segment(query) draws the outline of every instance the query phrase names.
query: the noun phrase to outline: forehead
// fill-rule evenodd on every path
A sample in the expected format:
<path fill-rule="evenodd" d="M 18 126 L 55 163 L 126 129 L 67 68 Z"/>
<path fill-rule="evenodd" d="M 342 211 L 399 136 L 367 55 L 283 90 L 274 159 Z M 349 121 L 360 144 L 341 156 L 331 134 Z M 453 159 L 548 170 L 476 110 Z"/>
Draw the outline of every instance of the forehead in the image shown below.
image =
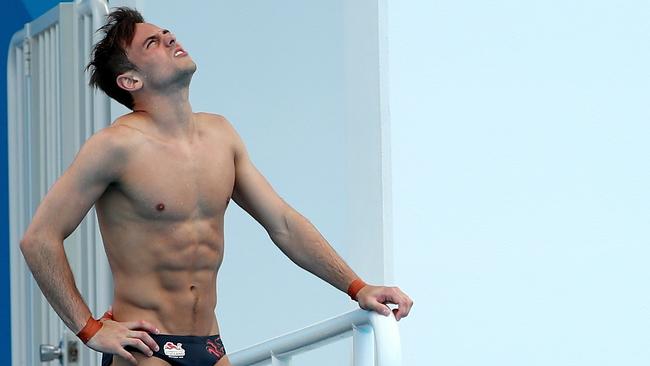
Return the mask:
<path fill-rule="evenodd" d="M 131 46 L 134 46 L 138 45 L 148 37 L 154 35 L 163 29 L 151 23 L 137 23 L 135 26 L 135 30 L 134 35 Z"/>

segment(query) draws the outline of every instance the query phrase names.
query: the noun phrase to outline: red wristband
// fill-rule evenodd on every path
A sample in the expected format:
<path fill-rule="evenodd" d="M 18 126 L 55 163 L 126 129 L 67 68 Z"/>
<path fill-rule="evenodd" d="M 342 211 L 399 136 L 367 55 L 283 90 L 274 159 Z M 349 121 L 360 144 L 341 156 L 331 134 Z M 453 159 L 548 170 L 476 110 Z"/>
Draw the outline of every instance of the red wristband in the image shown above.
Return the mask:
<path fill-rule="evenodd" d="M 356 296 L 359 291 L 360 290 L 367 285 L 364 281 L 359 278 L 356 278 L 349 286 L 347 292 L 351 299 L 357 301 Z"/>
<path fill-rule="evenodd" d="M 94 319 L 91 315 L 83 328 L 77 334 L 81 341 L 85 344 L 100 330 L 103 325 L 102 323 Z"/>

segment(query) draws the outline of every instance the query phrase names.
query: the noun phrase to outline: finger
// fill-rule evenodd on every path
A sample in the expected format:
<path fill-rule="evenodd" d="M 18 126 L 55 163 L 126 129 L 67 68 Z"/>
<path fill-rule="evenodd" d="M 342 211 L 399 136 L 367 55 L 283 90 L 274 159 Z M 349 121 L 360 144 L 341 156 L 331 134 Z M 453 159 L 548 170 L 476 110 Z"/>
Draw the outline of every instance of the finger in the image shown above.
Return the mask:
<path fill-rule="evenodd" d="M 405 294 L 397 287 L 391 287 L 381 294 L 381 295 L 378 299 L 381 303 L 388 304 L 386 303 L 398 305 L 398 309 L 393 309 L 393 313 L 397 321 L 407 316 L 410 310 L 411 299 Z"/>
<path fill-rule="evenodd" d="M 126 338 L 122 343 L 123 346 L 129 346 L 137 348 L 140 352 L 147 356 L 152 356 L 153 354 L 152 350 L 141 340 L 136 338 Z"/>
<path fill-rule="evenodd" d="M 159 351 L 159 347 L 158 345 L 148 333 L 141 331 L 131 331 L 128 336 L 132 338 L 136 338 L 141 340 L 153 351 Z"/>
<path fill-rule="evenodd" d="M 382 303 L 399 304 L 402 299 L 402 293 L 398 288 L 394 287 L 389 288 L 387 287 L 377 296 L 377 300 Z"/>
<path fill-rule="evenodd" d="M 396 311 L 393 311 L 396 320 L 399 321 L 402 317 L 403 319 L 406 309 L 406 304 L 405 299 L 398 297 L 397 296 L 393 303 L 397 305 Z"/>
<path fill-rule="evenodd" d="M 376 301 L 374 301 L 368 305 L 369 310 L 372 310 L 382 315 L 387 316 L 390 314 L 390 309 L 388 306 Z"/>
<path fill-rule="evenodd" d="M 406 311 L 404 317 L 408 316 L 411 310 L 413 305 L 413 301 L 407 296 L 406 295 L 407 300 L 406 305 Z"/>
<path fill-rule="evenodd" d="M 395 312 L 396 320 L 398 321 L 403 318 L 407 316 L 408 316 L 409 313 L 412 305 L 412 300 L 407 296 L 403 294 L 402 294 L 397 302 L 398 308 L 396 314 Z"/>
<path fill-rule="evenodd" d="M 122 348 L 119 348 L 117 355 L 125 359 L 130 363 L 134 365 L 137 365 L 137 361 L 134 356 L 127 351 Z"/>
<path fill-rule="evenodd" d="M 412 307 L 413 303 L 412 299 L 407 295 L 400 290 L 398 288 L 398 290 L 400 294 L 401 302 L 400 300 L 399 307 L 400 311 L 399 318 L 398 320 L 404 317 L 408 316 Z"/>
<path fill-rule="evenodd" d="M 152 324 L 146 321 L 142 320 L 138 321 L 128 322 L 126 322 L 122 324 L 131 330 L 144 330 L 149 332 L 152 333 L 158 334 L 159 332 L 158 328 L 157 328 Z"/>

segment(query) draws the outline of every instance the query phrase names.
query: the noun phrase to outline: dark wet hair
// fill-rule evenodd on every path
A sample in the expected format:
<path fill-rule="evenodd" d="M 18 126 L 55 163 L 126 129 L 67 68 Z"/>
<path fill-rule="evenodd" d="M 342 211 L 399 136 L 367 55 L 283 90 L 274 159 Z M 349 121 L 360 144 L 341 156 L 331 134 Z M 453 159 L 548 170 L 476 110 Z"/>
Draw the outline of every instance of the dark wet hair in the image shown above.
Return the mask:
<path fill-rule="evenodd" d="M 91 71 L 89 86 L 100 89 L 117 101 L 130 109 L 134 110 L 134 101 L 131 93 L 119 87 L 116 82 L 117 76 L 127 71 L 138 70 L 136 66 L 128 60 L 125 49 L 132 42 L 135 32 L 136 23 L 144 23 L 144 18 L 137 10 L 126 7 L 120 7 L 114 9 L 107 17 L 107 23 L 97 31 L 104 31 L 104 37 L 94 47 L 91 56 L 91 60 L 86 69 Z"/>

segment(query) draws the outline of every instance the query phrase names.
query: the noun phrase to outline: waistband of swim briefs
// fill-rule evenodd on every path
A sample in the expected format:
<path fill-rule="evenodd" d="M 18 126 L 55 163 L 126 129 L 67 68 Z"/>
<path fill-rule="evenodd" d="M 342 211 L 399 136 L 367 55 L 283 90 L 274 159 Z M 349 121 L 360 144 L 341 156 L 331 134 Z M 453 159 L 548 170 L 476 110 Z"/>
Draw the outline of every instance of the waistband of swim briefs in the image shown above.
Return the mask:
<path fill-rule="evenodd" d="M 207 336 L 181 335 L 165 334 L 149 334 L 157 343 L 160 341 L 174 341 L 188 343 L 198 343 L 205 342 L 207 339 L 220 338 L 220 334 L 211 335 Z"/>

